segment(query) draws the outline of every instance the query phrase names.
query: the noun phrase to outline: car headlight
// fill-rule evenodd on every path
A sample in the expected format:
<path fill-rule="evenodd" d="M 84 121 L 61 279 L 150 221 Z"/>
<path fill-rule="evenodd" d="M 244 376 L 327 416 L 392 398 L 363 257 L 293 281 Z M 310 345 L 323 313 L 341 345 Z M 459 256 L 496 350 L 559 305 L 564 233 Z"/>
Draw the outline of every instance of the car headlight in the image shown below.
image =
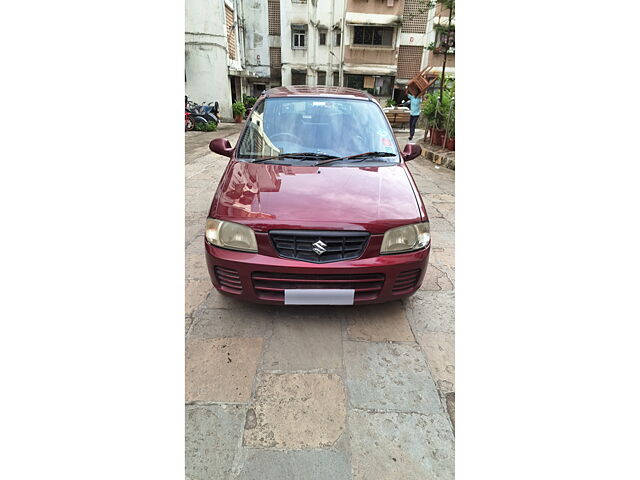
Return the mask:
<path fill-rule="evenodd" d="M 249 227 L 236 223 L 210 218 L 206 220 L 205 237 L 208 243 L 220 247 L 236 250 L 250 252 L 258 252 L 257 245 L 254 231 Z"/>
<path fill-rule="evenodd" d="M 384 236 L 381 247 L 380 254 L 388 254 L 408 252 L 423 248 L 430 242 L 430 233 L 429 222 L 420 223 L 393 228 L 387 231 Z"/>

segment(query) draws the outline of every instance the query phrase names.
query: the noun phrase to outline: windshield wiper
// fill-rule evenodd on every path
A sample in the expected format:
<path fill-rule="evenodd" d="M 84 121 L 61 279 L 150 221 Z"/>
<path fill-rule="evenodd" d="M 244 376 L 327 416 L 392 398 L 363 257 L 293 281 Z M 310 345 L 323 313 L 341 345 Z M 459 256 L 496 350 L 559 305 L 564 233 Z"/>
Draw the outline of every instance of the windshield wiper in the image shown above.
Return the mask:
<path fill-rule="evenodd" d="M 253 161 L 252 163 L 259 163 L 264 162 L 269 160 L 289 158 L 295 159 L 306 160 L 328 159 L 330 160 L 337 159 L 338 157 L 331 155 L 321 153 L 305 152 L 301 152 L 297 153 L 284 153 L 274 156 L 267 157 L 258 159 Z"/>
<path fill-rule="evenodd" d="M 388 152 L 367 152 L 363 153 L 349 156 L 334 158 L 329 158 L 325 160 L 321 160 L 320 162 L 316 163 L 316 165 L 322 165 L 337 161 L 343 160 L 358 159 L 365 160 L 371 157 L 383 157 L 396 156 L 396 154 Z"/>

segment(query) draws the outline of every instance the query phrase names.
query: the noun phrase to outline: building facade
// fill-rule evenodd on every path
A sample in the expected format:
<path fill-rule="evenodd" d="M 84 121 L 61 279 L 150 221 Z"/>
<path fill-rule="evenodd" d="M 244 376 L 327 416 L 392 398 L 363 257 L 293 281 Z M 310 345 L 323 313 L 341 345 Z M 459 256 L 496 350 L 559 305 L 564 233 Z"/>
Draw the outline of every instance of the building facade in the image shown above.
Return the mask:
<path fill-rule="evenodd" d="M 453 74 L 455 67 L 455 49 L 451 29 L 443 30 L 442 26 L 448 26 L 448 11 L 439 4 L 427 12 L 419 0 L 187 0 L 185 55 L 186 92 L 191 99 L 198 102 L 219 101 L 223 117 L 231 118 L 231 103 L 242 98 L 243 94 L 257 96 L 270 87 L 284 85 L 315 85 L 344 86 L 366 90 L 380 98 L 401 98 L 405 86 L 412 77 L 428 64 L 441 69 L 445 54 L 440 45 L 447 44 L 446 73 Z"/>

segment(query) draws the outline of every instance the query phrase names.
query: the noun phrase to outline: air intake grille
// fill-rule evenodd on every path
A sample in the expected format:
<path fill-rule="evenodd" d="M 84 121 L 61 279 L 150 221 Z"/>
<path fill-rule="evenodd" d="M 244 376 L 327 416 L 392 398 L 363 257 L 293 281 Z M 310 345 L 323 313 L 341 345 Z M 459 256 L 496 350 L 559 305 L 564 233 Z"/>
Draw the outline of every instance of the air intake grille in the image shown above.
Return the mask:
<path fill-rule="evenodd" d="M 315 263 L 326 263 L 358 258 L 362 255 L 369 237 L 368 232 L 320 231 L 310 231 L 296 230 L 290 231 L 283 230 L 279 231 L 271 231 L 270 236 L 276 250 L 281 257 L 295 259 Z"/>
<path fill-rule="evenodd" d="M 397 275 L 394 286 L 392 292 L 395 294 L 403 293 L 414 289 L 416 285 L 420 275 L 421 271 L 419 268 L 414 270 L 404 271 Z"/>
<path fill-rule="evenodd" d="M 232 293 L 241 293 L 243 289 L 241 282 L 239 273 L 236 270 L 217 266 L 216 265 L 215 270 L 216 277 L 220 286 L 222 290 L 228 291 Z"/>

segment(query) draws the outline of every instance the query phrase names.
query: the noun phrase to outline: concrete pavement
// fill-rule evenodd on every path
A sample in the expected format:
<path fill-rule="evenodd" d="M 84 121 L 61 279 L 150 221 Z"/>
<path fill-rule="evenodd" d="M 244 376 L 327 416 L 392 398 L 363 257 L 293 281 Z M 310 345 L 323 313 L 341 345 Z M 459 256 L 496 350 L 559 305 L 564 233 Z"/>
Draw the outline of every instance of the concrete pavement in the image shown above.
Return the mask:
<path fill-rule="evenodd" d="M 186 322 L 186 477 L 193 480 L 218 479 L 330 479 L 454 479 L 454 274 L 454 171 L 437 167 L 420 156 L 409 164 L 430 216 L 433 247 L 427 276 L 419 292 L 405 301 L 374 306 L 346 307 L 285 307 L 247 304 L 219 295 L 211 286 L 204 259 L 203 230 L 210 203 L 228 159 L 208 151 L 209 140 L 225 136 L 235 145 L 241 126 L 223 123 L 217 132 L 186 132 Z M 401 148 L 407 141 L 407 133 L 397 134 Z"/>

